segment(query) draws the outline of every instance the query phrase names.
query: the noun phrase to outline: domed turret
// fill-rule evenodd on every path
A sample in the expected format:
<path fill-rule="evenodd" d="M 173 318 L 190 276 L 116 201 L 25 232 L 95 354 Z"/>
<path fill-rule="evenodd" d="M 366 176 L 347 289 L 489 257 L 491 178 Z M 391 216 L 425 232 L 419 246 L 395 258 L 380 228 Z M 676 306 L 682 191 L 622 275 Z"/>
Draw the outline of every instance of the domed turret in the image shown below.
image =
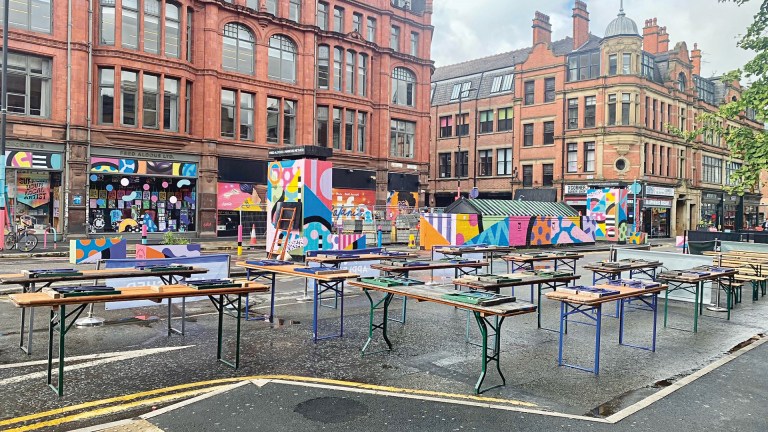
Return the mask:
<path fill-rule="evenodd" d="M 622 0 L 619 14 L 614 20 L 610 22 L 606 29 L 604 38 L 619 36 L 639 36 L 638 28 L 634 21 L 626 16 L 623 9 L 623 2 Z"/>

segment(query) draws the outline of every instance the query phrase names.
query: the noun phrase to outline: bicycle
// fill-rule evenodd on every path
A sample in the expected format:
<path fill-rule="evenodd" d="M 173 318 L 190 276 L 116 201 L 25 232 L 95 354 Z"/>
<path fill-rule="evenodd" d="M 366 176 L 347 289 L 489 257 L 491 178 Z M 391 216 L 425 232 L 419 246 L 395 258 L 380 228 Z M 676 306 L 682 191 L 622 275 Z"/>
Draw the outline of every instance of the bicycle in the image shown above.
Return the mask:
<path fill-rule="evenodd" d="M 22 252 L 30 252 L 35 249 L 38 243 L 38 238 L 33 233 L 28 230 L 28 226 L 31 226 L 28 221 L 22 220 L 21 224 L 17 226 L 17 230 L 7 233 L 5 237 L 5 250 L 11 250 L 14 248 Z"/>

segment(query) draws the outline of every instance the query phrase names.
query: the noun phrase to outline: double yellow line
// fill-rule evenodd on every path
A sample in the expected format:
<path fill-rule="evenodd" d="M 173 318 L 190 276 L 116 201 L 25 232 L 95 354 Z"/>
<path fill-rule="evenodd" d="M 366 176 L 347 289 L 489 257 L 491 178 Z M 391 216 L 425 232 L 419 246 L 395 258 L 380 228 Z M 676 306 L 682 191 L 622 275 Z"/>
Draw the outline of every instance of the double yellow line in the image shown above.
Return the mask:
<path fill-rule="evenodd" d="M 531 408 L 535 408 L 536 404 L 513 400 L 421 390 L 374 385 L 328 379 L 282 375 L 255 376 L 228 378 L 184 384 L 88 402 L 4 420 L 0 420 L 0 428 L 17 424 L 23 424 L 8 430 L 18 432 L 29 431 L 47 427 L 53 427 L 66 423 L 85 420 L 129 410 L 143 406 L 161 404 L 177 400 L 189 398 L 223 389 L 235 383 L 253 380 L 276 380 L 322 384 L 362 389 L 374 392 L 417 395 L 429 397 L 467 400 L 482 403 L 496 403 Z M 75 412 L 75 414 L 63 416 L 62 415 Z"/>

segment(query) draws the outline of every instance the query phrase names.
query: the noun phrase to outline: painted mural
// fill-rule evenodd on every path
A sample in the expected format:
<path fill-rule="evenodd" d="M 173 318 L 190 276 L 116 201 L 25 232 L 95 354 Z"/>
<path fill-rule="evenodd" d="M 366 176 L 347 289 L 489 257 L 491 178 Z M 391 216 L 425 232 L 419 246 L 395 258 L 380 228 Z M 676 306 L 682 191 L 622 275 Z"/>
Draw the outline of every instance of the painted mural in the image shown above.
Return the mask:
<path fill-rule="evenodd" d="M 136 247 L 136 259 L 162 259 L 169 258 L 192 257 L 196 257 L 201 255 L 201 244 L 171 245 L 144 245 L 138 244 Z"/>
<path fill-rule="evenodd" d="M 104 173 L 115 173 L 145 175 L 163 175 L 181 177 L 197 177 L 197 164 L 188 162 L 179 162 L 157 161 L 133 159 L 105 158 L 91 157 L 91 172 Z"/>
<path fill-rule="evenodd" d="M 519 247 L 595 243 L 596 222 L 588 217 L 557 217 L 535 216 L 486 217 L 481 219 L 479 215 L 423 213 L 420 220 L 420 245 L 426 249 L 443 245 L 485 244 Z"/>
<path fill-rule="evenodd" d="M 599 240 L 604 240 L 621 242 L 625 242 L 629 235 L 627 208 L 628 191 L 625 189 L 617 189 L 606 188 L 602 189 L 589 189 L 587 195 L 587 216 L 595 220 L 597 227 L 595 238 Z"/>
<path fill-rule="evenodd" d="M 388 220 L 396 220 L 398 216 L 405 214 L 418 214 L 419 200 L 419 192 L 388 191 L 386 218 Z"/>
<path fill-rule="evenodd" d="M 75 264 L 81 264 L 96 263 L 102 259 L 127 259 L 127 241 L 119 237 L 113 238 L 102 238 L 75 240 L 70 240 L 70 263 Z"/>
<path fill-rule="evenodd" d="M 267 249 L 270 248 L 275 235 L 276 225 L 282 207 L 292 207 L 297 209 L 296 215 L 299 221 L 294 224 L 287 243 L 287 251 L 292 255 L 304 255 L 306 251 L 321 250 L 332 250 L 332 245 L 330 236 L 332 224 L 332 162 L 302 159 L 271 162 L 268 169 L 267 209 L 268 213 L 267 234 Z"/>
<path fill-rule="evenodd" d="M 359 250 L 367 248 L 367 236 L 364 234 L 347 234 L 335 235 L 336 234 L 330 236 L 331 245 L 333 250 Z"/>
<path fill-rule="evenodd" d="M 22 168 L 60 170 L 62 167 L 62 154 L 25 151 L 6 151 L 6 166 L 10 168 Z"/>
<path fill-rule="evenodd" d="M 376 192 L 372 190 L 342 189 L 333 188 L 333 193 L 332 207 L 333 215 L 333 219 L 337 224 L 345 220 L 358 220 L 373 221 L 373 210 L 376 200 Z"/>
<path fill-rule="evenodd" d="M 263 201 L 261 197 L 265 195 L 265 191 L 264 186 L 260 186 L 248 183 L 231 183 L 219 182 L 217 185 L 217 209 L 227 211 L 263 211 Z"/>

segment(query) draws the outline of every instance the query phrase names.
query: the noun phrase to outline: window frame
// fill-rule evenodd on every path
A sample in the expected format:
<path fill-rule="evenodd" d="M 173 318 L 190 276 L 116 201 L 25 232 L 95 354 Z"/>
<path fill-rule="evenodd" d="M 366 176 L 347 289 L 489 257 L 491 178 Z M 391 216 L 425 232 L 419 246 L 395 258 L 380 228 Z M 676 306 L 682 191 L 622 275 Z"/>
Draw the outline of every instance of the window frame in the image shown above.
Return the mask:
<path fill-rule="evenodd" d="M 298 49 L 296 43 L 289 37 L 280 33 L 270 36 L 268 47 L 268 79 L 295 84 L 297 81 L 298 55 Z M 276 76 L 273 72 L 273 62 L 277 62 L 276 66 L 279 71 Z M 274 53 L 279 53 L 279 56 L 275 56 Z"/>
<path fill-rule="evenodd" d="M 523 125 L 523 147 L 534 147 L 534 123 L 527 123 Z"/>
<path fill-rule="evenodd" d="M 488 177 L 493 175 L 493 150 L 489 149 L 485 149 L 481 150 L 478 150 L 478 177 Z"/>

